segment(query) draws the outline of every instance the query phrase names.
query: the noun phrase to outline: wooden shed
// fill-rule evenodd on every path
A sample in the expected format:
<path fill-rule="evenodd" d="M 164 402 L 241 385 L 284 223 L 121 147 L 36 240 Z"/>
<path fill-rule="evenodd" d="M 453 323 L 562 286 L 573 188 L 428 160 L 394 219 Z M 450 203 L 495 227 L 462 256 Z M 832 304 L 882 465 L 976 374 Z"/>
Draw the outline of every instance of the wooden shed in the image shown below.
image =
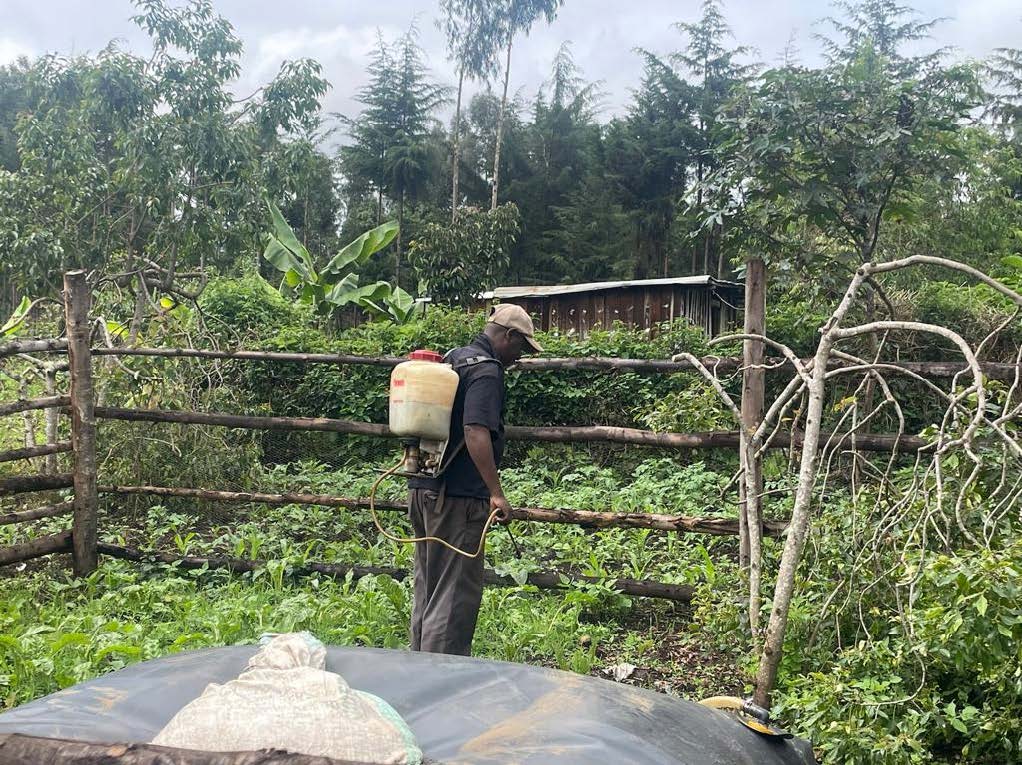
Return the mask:
<path fill-rule="evenodd" d="M 480 296 L 487 302 L 506 302 L 520 305 L 529 312 L 542 330 L 576 334 L 585 337 L 593 326 L 608 328 L 617 320 L 630 327 L 654 330 L 659 324 L 683 318 L 706 331 L 712 337 L 741 326 L 744 287 L 741 283 L 721 280 L 708 276 L 685 277 L 585 283 L 572 285 L 499 287 Z"/>

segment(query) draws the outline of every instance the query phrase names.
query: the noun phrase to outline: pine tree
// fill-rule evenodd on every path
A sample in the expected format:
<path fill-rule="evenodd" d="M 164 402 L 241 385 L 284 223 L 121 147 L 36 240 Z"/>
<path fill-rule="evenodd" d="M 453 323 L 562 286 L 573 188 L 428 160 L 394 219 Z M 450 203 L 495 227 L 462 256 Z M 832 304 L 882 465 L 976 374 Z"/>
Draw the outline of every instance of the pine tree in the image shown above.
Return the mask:
<path fill-rule="evenodd" d="M 420 198 L 429 181 L 437 172 L 437 157 L 433 130 L 437 123 L 435 112 L 446 100 L 446 88 L 432 81 L 424 62 L 424 54 L 418 43 L 418 32 L 414 26 L 389 46 L 380 35 L 373 59 L 371 81 L 359 92 L 357 100 L 366 107 L 357 119 L 350 121 L 352 144 L 342 149 L 342 165 L 347 175 L 370 179 L 377 196 L 377 220 L 382 221 L 384 196 L 395 204 L 400 233 L 395 241 L 395 280 L 400 281 L 404 238 L 401 232 L 404 226 L 406 204 Z"/>
<path fill-rule="evenodd" d="M 711 267 L 721 279 L 725 269 L 725 255 L 721 245 L 722 223 L 715 223 L 701 228 L 697 222 L 704 217 L 701 182 L 715 167 L 714 149 L 725 141 L 721 134 L 718 116 L 737 88 L 748 82 L 754 71 L 755 66 L 737 64 L 736 59 L 749 54 L 750 50 L 743 45 L 730 49 L 725 46 L 725 40 L 733 35 L 724 18 L 719 0 L 704 0 L 701 18 L 696 23 L 680 23 L 675 26 L 689 40 L 684 51 L 674 54 L 671 59 L 695 78 L 698 95 L 693 149 L 695 166 L 696 195 L 694 211 L 696 218 L 693 222 L 699 232 L 696 246 L 692 250 L 692 273 L 711 274 Z"/>

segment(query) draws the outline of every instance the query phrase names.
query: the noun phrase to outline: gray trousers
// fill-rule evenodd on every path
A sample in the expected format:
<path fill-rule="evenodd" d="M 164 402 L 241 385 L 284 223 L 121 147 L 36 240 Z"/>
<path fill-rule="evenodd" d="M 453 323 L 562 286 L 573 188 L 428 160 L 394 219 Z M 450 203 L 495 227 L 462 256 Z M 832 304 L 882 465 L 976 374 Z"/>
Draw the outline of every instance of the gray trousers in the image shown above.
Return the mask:
<path fill-rule="evenodd" d="M 411 618 L 410 641 L 412 650 L 461 655 L 469 655 L 482 597 L 484 555 L 471 559 L 458 554 L 435 542 L 420 542 L 416 544 L 414 560 L 414 600 Z M 436 536 L 463 550 L 474 552 L 478 545 L 489 510 L 489 502 L 483 499 L 445 496 L 441 507 L 437 508 L 438 493 L 425 489 L 411 489 L 409 500 L 409 514 L 415 537 Z"/>

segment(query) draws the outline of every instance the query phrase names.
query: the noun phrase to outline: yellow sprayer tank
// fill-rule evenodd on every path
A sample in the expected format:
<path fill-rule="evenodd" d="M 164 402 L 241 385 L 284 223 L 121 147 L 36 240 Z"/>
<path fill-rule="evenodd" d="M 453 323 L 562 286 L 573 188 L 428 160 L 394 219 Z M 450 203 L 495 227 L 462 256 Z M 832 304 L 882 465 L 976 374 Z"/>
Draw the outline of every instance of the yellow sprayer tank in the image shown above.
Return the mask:
<path fill-rule="evenodd" d="M 389 419 L 390 430 L 397 436 L 439 441 L 446 441 L 449 436 L 451 414 L 458 386 L 459 378 L 449 365 L 442 363 L 442 357 L 435 352 L 419 350 L 411 353 L 408 360 L 399 364 L 393 369 L 390 382 Z"/>

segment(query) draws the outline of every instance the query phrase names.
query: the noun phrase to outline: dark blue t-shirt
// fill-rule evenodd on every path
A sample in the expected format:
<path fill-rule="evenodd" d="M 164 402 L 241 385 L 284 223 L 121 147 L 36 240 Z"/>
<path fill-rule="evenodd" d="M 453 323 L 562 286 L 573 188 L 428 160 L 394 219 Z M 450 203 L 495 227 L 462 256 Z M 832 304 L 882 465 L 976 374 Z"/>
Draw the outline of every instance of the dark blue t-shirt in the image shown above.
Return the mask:
<path fill-rule="evenodd" d="M 452 351 L 445 357 L 459 375 L 459 384 L 452 412 L 450 437 L 448 454 L 464 442 L 464 426 L 478 425 L 490 429 L 495 464 L 500 467 L 505 441 L 503 415 L 505 393 L 504 384 L 504 368 L 496 358 L 491 342 L 484 334 L 480 334 L 467 346 Z M 445 495 L 489 499 L 490 494 L 466 447 L 461 446 L 442 475 L 441 479 L 414 478 L 409 480 L 409 487 L 439 490 L 441 481 L 446 483 Z M 460 361 L 482 357 L 494 361 L 479 361 L 459 368 Z"/>

